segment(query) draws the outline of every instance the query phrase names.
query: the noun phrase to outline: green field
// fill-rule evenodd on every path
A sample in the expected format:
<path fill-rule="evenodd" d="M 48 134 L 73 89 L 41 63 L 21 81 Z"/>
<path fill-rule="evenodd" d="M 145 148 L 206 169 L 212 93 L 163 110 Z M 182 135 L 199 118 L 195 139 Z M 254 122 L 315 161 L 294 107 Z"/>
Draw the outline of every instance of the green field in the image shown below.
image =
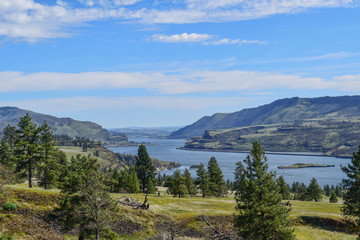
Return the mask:
<path fill-rule="evenodd" d="M 144 239 L 157 233 L 159 225 L 169 222 L 173 222 L 179 225 L 182 229 L 201 232 L 206 228 L 205 222 L 198 217 L 202 215 L 207 216 L 214 225 L 234 235 L 232 220 L 236 214 L 235 207 L 235 201 L 233 196 L 226 198 L 203 198 L 199 196 L 194 197 L 176 198 L 166 194 L 165 188 L 159 188 L 161 194 L 159 198 L 157 195 L 148 195 L 149 210 L 144 210 L 134 209 L 128 206 L 119 205 L 119 215 L 123 222 L 137 228 L 128 235 L 123 235 L 123 239 Z M 51 236 L 52 232 L 44 229 L 42 221 L 31 219 L 51 211 L 56 205 L 56 200 L 60 195 L 59 189 L 47 190 L 36 187 L 30 190 L 23 184 L 9 186 L 12 194 L 10 201 L 17 203 L 19 209 L 27 209 L 25 216 L 22 211 L 10 213 L 5 211 L 0 211 L 0 228 L 1 232 L 12 231 L 16 234 L 16 239 L 38 239 L 30 236 L 34 231 Z M 292 209 L 290 216 L 294 223 L 296 239 L 306 240 L 315 239 L 356 239 L 356 235 L 346 233 L 343 217 L 340 210 L 342 205 L 339 203 L 328 203 L 326 199 L 322 202 L 291 201 Z M 111 195 L 114 200 L 118 200 L 126 196 L 139 202 L 144 202 L 145 194 L 132 194 L 112 193 Z M 194 236 L 187 236 L 179 239 L 208 239 L 206 238 L 198 238 Z M 67 239 L 77 239 L 73 235 Z M 19 230 L 19 225 L 23 228 Z M 38 221 L 40 225 L 36 225 Z"/>

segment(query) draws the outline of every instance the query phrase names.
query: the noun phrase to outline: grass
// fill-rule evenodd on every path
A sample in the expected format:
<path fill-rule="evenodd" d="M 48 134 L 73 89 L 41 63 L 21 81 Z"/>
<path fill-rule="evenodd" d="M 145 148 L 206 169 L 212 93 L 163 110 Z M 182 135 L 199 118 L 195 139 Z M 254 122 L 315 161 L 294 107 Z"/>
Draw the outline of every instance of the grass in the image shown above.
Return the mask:
<path fill-rule="evenodd" d="M 191 198 L 176 198 L 166 195 L 162 192 L 161 196 L 149 195 L 148 200 L 150 204 L 150 209 L 155 212 L 169 215 L 176 219 L 195 217 L 201 215 L 215 216 L 232 215 L 236 215 L 235 207 L 236 203 L 233 197 L 225 198 L 203 198 L 199 196 Z M 298 222 L 299 220 L 305 217 L 309 217 L 323 219 L 330 219 L 338 221 L 342 220 L 344 218 L 341 213 L 341 209 L 342 205 L 338 203 L 320 202 L 296 201 L 291 201 L 292 209 L 290 217 L 295 223 L 294 227 L 297 240 L 314 240 L 323 239 L 332 240 L 343 239 L 345 240 L 356 239 L 356 235 L 334 230 L 324 229 L 320 227 L 315 227 L 310 224 Z M 141 202 L 144 201 L 145 195 L 141 194 L 128 194 L 126 195 Z M 113 198 L 118 199 L 124 194 L 112 194 Z"/>
<path fill-rule="evenodd" d="M 188 226 L 197 229 L 202 229 L 204 223 L 196 217 L 200 215 L 206 215 L 210 217 L 215 217 L 232 216 L 236 215 L 235 207 L 236 203 L 233 196 L 225 198 L 203 198 L 200 196 L 180 198 L 174 198 L 173 196 L 165 194 L 165 188 L 159 188 L 161 195 L 153 194 L 148 196 L 148 202 L 150 205 L 150 211 L 144 211 L 134 210 L 125 206 L 120 206 L 120 214 L 130 221 L 141 225 L 141 231 L 131 236 L 123 236 L 119 239 L 144 239 L 154 232 L 156 219 L 160 216 L 166 216 L 178 222 L 188 219 Z M 342 204 L 338 203 L 329 203 L 327 198 L 322 202 L 291 201 L 292 209 L 290 217 L 294 222 L 294 227 L 297 240 L 320 240 L 324 239 L 335 240 L 340 239 L 349 240 L 356 239 L 356 235 L 352 234 L 347 234 L 344 230 L 337 227 L 332 228 L 331 223 L 340 223 L 344 219 L 341 213 Z M 9 186 L 11 190 L 18 191 L 28 191 L 29 193 L 36 193 L 44 196 L 51 195 L 58 195 L 60 191 L 56 189 L 44 190 L 43 188 L 35 187 L 29 190 L 26 184 L 19 184 Z M 132 194 L 112 193 L 111 196 L 116 200 L 125 195 L 140 202 L 144 202 L 145 194 Z M 20 206 L 37 210 L 45 209 L 45 205 L 33 201 L 26 204 L 23 200 L 19 202 Z M 307 220 L 316 220 L 321 223 L 317 225 Z M 4 214 L 1 219 L 8 219 Z M 15 218 L 10 221 L 21 221 Z M 324 227 L 320 224 L 329 224 Z"/>

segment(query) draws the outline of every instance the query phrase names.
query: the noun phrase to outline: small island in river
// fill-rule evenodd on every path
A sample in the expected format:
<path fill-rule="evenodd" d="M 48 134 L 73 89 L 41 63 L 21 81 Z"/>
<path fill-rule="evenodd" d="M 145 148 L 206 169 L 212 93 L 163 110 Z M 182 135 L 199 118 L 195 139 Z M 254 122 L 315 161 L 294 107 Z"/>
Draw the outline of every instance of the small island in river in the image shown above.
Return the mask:
<path fill-rule="evenodd" d="M 293 169 L 302 168 L 319 167 L 335 167 L 335 165 L 316 164 L 300 163 L 295 163 L 297 164 L 293 164 L 288 166 L 278 166 L 278 169 Z"/>

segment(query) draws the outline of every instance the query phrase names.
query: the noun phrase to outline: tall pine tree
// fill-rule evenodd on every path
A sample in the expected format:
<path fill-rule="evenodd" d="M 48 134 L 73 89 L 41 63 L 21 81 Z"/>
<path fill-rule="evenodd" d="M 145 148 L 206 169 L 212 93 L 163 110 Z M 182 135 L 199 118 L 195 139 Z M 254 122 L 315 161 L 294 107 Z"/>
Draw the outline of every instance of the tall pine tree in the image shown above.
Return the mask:
<path fill-rule="evenodd" d="M 215 157 L 211 157 L 208 163 L 209 186 L 209 188 L 211 195 L 218 197 L 222 197 L 227 194 L 227 189 L 225 181 L 224 181 L 222 172 L 219 166 Z"/>
<path fill-rule="evenodd" d="M 20 122 L 18 124 L 19 129 L 17 131 L 18 136 L 15 143 L 16 150 L 17 162 L 16 171 L 19 172 L 27 171 L 29 188 L 32 188 L 32 181 L 33 173 L 34 169 L 38 166 L 41 161 L 40 153 L 39 136 L 41 129 L 36 126 L 32 121 L 32 117 L 27 113 L 24 117 L 20 118 Z"/>
<path fill-rule="evenodd" d="M 203 197 L 205 197 L 209 195 L 209 176 L 203 164 L 201 163 L 198 168 L 197 171 L 197 178 L 195 182 L 195 183 L 199 189 L 202 194 Z"/>
<path fill-rule="evenodd" d="M 235 223 L 238 234 L 245 239 L 252 239 L 256 240 L 260 239 L 265 240 L 271 239 L 276 240 L 294 239 L 293 231 L 290 227 L 291 223 L 288 218 L 290 209 L 281 204 L 281 195 L 275 181 L 275 173 L 268 171 L 267 159 L 263 150 L 258 142 L 254 142 L 250 153 L 244 161 L 245 166 L 240 162 L 237 163 L 237 167 L 235 173 L 235 177 L 236 181 L 235 186 L 238 215 Z"/>
<path fill-rule="evenodd" d="M 196 194 L 196 189 L 192 179 L 190 171 L 186 168 L 185 169 L 184 174 L 185 180 L 185 184 L 187 188 L 187 191 L 190 196 L 195 196 Z"/>
<path fill-rule="evenodd" d="M 48 189 L 49 185 L 55 185 L 56 177 L 56 176 L 61 165 L 58 161 L 57 149 L 54 147 L 57 145 L 54 139 L 53 133 L 50 127 L 45 120 L 44 123 L 41 127 L 41 132 L 40 139 L 41 143 L 40 145 L 41 155 L 42 159 L 41 168 L 43 172 L 42 182 L 44 186 L 45 189 Z"/>
<path fill-rule="evenodd" d="M 141 192 L 146 193 L 154 193 L 156 190 L 155 186 L 156 178 L 155 180 L 156 175 L 155 170 L 156 170 L 148 153 L 145 146 L 141 144 L 138 149 L 138 154 L 136 157 L 135 169 L 139 180 L 140 182 L 140 186 Z"/>

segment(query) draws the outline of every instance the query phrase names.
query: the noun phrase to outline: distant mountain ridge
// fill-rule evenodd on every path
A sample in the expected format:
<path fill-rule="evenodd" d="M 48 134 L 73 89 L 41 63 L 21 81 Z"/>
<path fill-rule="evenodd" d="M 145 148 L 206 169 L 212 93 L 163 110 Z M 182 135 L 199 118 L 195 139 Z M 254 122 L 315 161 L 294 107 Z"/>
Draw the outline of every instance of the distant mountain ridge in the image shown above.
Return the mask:
<path fill-rule="evenodd" d="M 113 134 L 108 131 L 97 124 L 89 121 L 81 121 L 75 120 L 71 118 L 59 118 L 49 115 L 38 113 L 28 110 L 21 109 L 16 107 L 0 107 L 0 136 L 2 133 L 3 128 L 9 124 L 16 127 L 21 117 L 25 116 L 27 112 L 31 115 L 33 122 L 40 126 L 46 121 L 51 127 L 55 135 L 67 135 L 70 137 L 74 137 L 78 136 L 87 138 L 91 140 L 95 140 L 103 142 L 119 142 L 128 141 L 127 135 L 123 134 Z"/>
<path fill-rule="evenodd" d="M 300 98 L 296 97 L 277 100 L 271 103 L 254 108 L 245 109 L 232 113 L 217 113 L 211 116 L 205 116 L 194 123 L 190 125 L 173 132 L 168 136 L 171 138 L 189 138 L 202 135 L 205 130 L 225 129 L 239 127 L 258 125 L 262 125 L 282 123 L 290 123 L 300 120 L 321 118 L 330 119 L 337 119 L 345 117 L 347 118 L 360 116 L 360 96 L 350 96 L 330 97 L 309 98 Z"/>

